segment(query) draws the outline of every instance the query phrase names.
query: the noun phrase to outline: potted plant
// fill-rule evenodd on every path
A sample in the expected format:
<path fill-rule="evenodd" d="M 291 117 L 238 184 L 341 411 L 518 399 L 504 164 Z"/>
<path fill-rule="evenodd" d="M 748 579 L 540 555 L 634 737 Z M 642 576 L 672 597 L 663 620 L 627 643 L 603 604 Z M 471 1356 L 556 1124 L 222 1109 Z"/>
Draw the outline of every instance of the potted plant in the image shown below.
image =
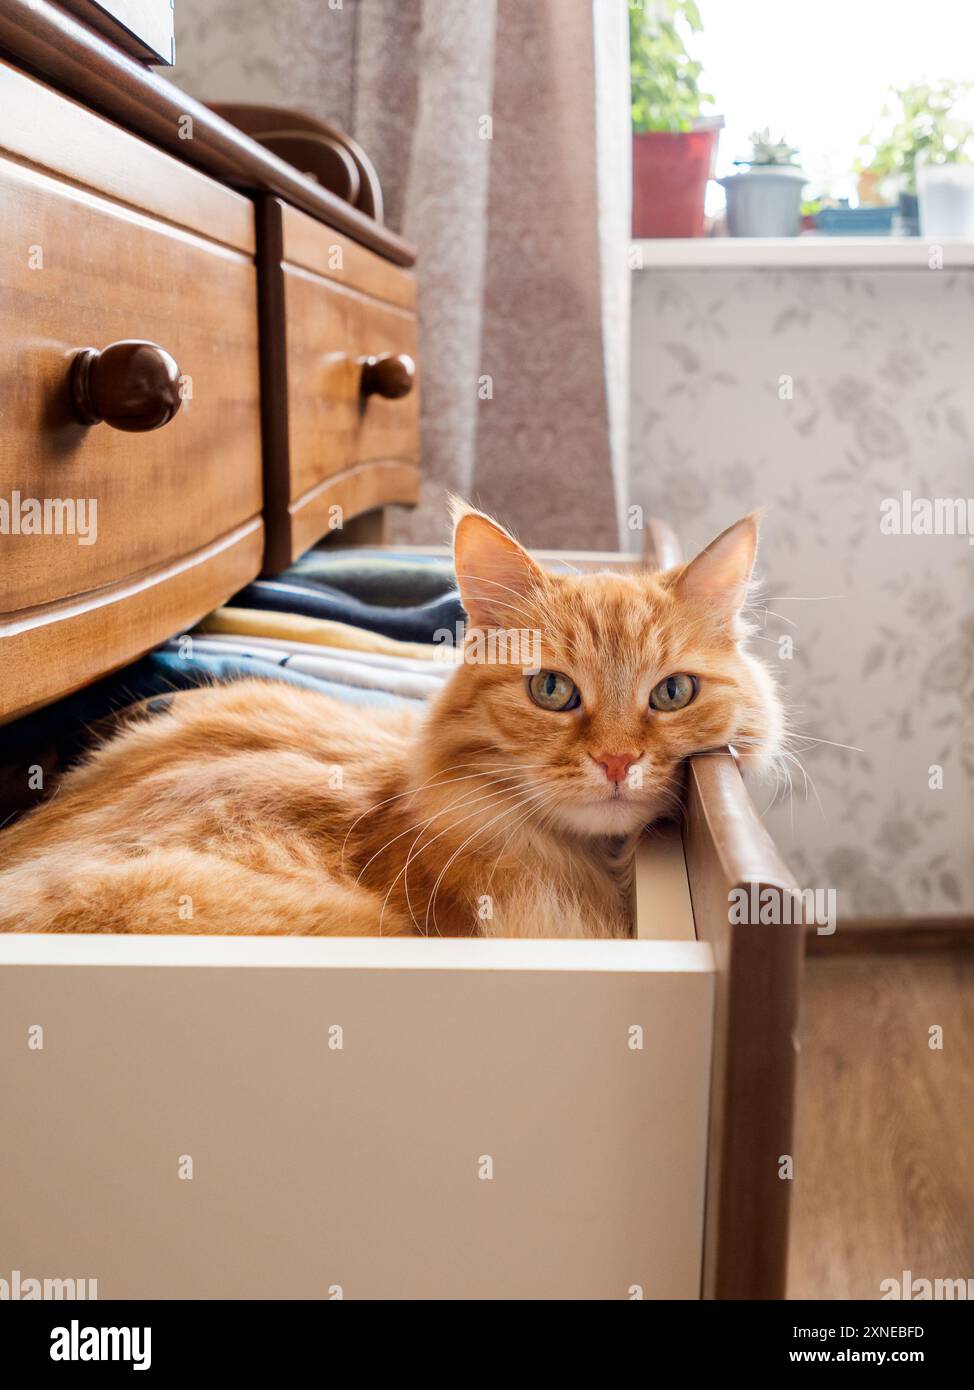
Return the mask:
<path fill-rule="evenodd" d="M 921 183 L 925 208 L 924 233 L 928 235 L 971 235 L 972 201 L 970 163 L 971 124 L 954 116 L 954 108 L 974 91 L 971 82 L 944 80 L 918 83 L 891 90 L 877 126 L 861 144 L 855 168 L 860 177 L 860 194 L 884 186 L 898 199 L 903 230 L 915 236 L 919 231 L 919 196 Z"/>
<path fill-rule="evenodd" d="M 647 0 L 645 5 L 630 4 L 629 12 L 633 149 L 633 235 L 638 238 L 701 236 L 704 231 L 704 205 L 706 186 L 714 168 L 720 118 L 702 119 L 702 106 L 713 99 L 699 88 L 701 66 L 689 56 L 686 44 L 702 27 L 696 0 Z"/>
<path fill-rule="evenodd" d="M 807 181 L 797 162 L 798 151 L 781 139 L 773 140 L 768 128 L 751 135 L 752 153 L 750 160 L 734 162 L 740 167 L 735 174 L 719 180 L 727 195 L 727 227 L 730 236 L 779 237 L 799 235 L 802 221 L 801 200 L 802 190 Z"/>

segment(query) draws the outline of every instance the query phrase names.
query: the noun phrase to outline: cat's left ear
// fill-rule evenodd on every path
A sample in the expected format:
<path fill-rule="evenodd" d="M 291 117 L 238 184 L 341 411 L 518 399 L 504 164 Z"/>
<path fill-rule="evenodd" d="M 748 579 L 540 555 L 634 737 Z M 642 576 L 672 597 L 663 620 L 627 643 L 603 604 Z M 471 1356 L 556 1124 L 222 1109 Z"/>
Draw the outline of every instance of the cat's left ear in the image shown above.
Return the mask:
<path fill-rule="evenodd" d="M 735 616 L 745 601 L 755 559 L 761 513 L 755 512 L 744 517 L 722 533 L 691 561 L 677 576 L 673 591 L 686 599 L 704 603 L 716 616 L 729 619 Z"/>
<path fill-rule="evenodd" d="M 454 559 L 461 600 L 472 626 L 480 628 L 514 628 L 527 626 L 530 615 L 525 600 L 545 587 L 546 574 L 509 533 L 489 517 L 454 499 L 452 509 L 455 523 L 454 540 Z"/>

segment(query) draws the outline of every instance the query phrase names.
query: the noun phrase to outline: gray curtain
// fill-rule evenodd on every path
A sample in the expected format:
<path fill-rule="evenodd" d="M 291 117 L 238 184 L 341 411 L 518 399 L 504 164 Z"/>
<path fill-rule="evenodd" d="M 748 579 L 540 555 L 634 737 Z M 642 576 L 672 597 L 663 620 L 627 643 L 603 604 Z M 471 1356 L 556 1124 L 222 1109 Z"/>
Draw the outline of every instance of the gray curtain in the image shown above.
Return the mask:
<path fill-rule="evenodd" d="M 531 545 L 614 548 L 619 543 L 627 450 L 628 348 L 629 145 L 626 7 L 617 0 L 284 0 L 176 0 L 177 60 L 172 79 L 202 100 L 251 100 L 295 107 L 333 121 L 354 135 L 374 159 L 383 184 L 387 221 L 417 243 L 423 371 L 423 497 L 417 510 L 396 516 L 393 534 L 417 542 L 441 541 L 447 532 L 442 490 L 456 490 L 499 516 Z"/>

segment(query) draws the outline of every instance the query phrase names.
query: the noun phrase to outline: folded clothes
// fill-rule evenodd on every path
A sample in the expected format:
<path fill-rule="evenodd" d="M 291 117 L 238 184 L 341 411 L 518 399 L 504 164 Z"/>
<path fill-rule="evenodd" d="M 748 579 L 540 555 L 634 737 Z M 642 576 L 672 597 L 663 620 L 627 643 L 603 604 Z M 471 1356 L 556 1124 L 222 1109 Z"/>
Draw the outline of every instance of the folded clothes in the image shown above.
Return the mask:
<path fill-rule="evenodd" d="M 371 605 L 399 608 L 423 604 L 456 590 L 456 580 L 451 559 L 448 555 L 435 556 L 388 554 L 356 549 L 341 551 L 327 548 L 310 550 L 276 578 L 318 584 L 341 591 Z"/>
<path fill-rule="evenodd" d="M 345 623 L 398 640 L 432 642 L 438 633 L 454 634 L 464 619 L 464 613 L 456 591 L 447 592 L 421 603 L 396 606 L 386 606 L 365 602 L 353 595 L 319 581 L 287 575 L 272 579 L 259 579 L 248 585 L 230 600 L 230 607 L 279 612 Z"/>
<path fill-rule="evenodd" d="M 310 644 L 303 644 L 300 650 L 294 650 L 299 644 L 291 644 L 291 650 L 244 638 L 223 636 L 191 638 L 193 656 L 209 660 L 216 658 L 266 661 L 290 673 L 297 672 L 340 686 L 360 690 L 382 691 L 415 700 L 423 700 L 439 692 L 449 671 L 432 662 L 409 664 L 426 668 L 420 672 L 398 669 L 392 664 L 397 659 L 387 657 L 385 666 L 367 665 Z M 175 639 L 162 650 L 183 650 L 186 639 Z"/>
<path fill-rule="evenodd" d="M 152 655 L 191 685 L 230 681 L 252 677 L 283 681 L 322 694 L 357 704 L 402 707 L 406 701 L 381 688 L 370 689 L 345 681 L 328 679 L 246 653 L 221 653 L 189 648 L 182 648 L 178 637 L 158 648 Z"/>
<path fill-rule="evenodd" d="M 205 634 L 220 633 L 275 638 L 324 646 L 408 657 L 430 661 L 439 659 L 456 660 L 458 655 L 456 648 L 441 644 L 402 641 L 336 621 L 268 610 L 252 610 L 228 606 L 217 610 L 202 620 L 197 630 Z"/>
<path fill-rule="evenodd" d="M 360 666 L 385 668 L 396 672 L 409 671 L 422 675 L 430 675 L 445 681 L 454 668 L 456 659 L 453 650 L 444 648 L 446 655 L 444 660 L 419 659 L 391 654 L 369 652 L 343 647 L 333 649 L 333 654 L 340 654 L 342 660 Z M 245 649 L 257 656 L 264 655 L 267 660 L 266 652 L 304 656 L 327 653 L 328 649 L 314 643 L 297 642 L 286 639 L 249 635 L 245 636 L 226 633 L 207 633 L 203 636 L 193 635 L 193 641 L 197 643 L 204 641 L 236 650 Z"/>

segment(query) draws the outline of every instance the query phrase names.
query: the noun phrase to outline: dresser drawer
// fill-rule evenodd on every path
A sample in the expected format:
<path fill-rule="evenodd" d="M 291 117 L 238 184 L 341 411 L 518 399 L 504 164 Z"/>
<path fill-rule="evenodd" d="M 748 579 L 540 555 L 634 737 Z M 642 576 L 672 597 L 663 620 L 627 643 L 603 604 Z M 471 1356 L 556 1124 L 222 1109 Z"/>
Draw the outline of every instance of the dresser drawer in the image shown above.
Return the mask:
<path fill-rule="evenodd" d="M 137 655 L 219 603 L 257 572 L 262 548 L 259 374 L 252 206 L 243 199 L 17 73 L 13 93 L 23 99 L 25 122 L 0 131 L 0 398 L 3 422 L 0 451 L 0 719 L 52 699 Z M 127 340 L 144 340 L 167 353 L 105 354 L 89 380 L 87 402 L 78 384 L 78 354 Z M 149 424 L 158 399 L 161 419 L 168 411 L 146 368 L 167 367 L 175 414 L 162 426 L 143 431 L 116 411 L 144 409 Z M 26 121 L 27 109 L 43 113 L 50 143 L 39 140 Z M 80 133 L 72 174 L 69 127 Z M 12 74 L 0 73 L 0 95 Z"/>
<path fill-rule="evenodd" d="M 264 1298 L 455 1299 L 697 1299 L 701 1283 L 715 967 L 710 946 L 696 941 L 196 937 L 0 934 L 0 1103 L 12 1141 L 5 1146 L 4 1180 L 17 1202 L 0 1203 L 0 1244 L 11 1270 L 92 1272 L 104 1299 Z M 218 1173 L 220 1200 L 186 1182 L 155 1177 L 186 1145 L 202 1184 Z M 40 1019 L 46 1036 L 73 1040 L 38 1055 L 22 1043 Z M 338 1022 L 342 1049 L 331 1049 Z"/>
<path fill-rule="evenodd" d="M 415 503 L 419 490 L 419 394 L 414 277 L 274 198 L 262 209 L 260 264 L 264 324 L 265 476 L 267 543 L 266 572 L 279 571 L 340 522 L 388 503 Z"/>

